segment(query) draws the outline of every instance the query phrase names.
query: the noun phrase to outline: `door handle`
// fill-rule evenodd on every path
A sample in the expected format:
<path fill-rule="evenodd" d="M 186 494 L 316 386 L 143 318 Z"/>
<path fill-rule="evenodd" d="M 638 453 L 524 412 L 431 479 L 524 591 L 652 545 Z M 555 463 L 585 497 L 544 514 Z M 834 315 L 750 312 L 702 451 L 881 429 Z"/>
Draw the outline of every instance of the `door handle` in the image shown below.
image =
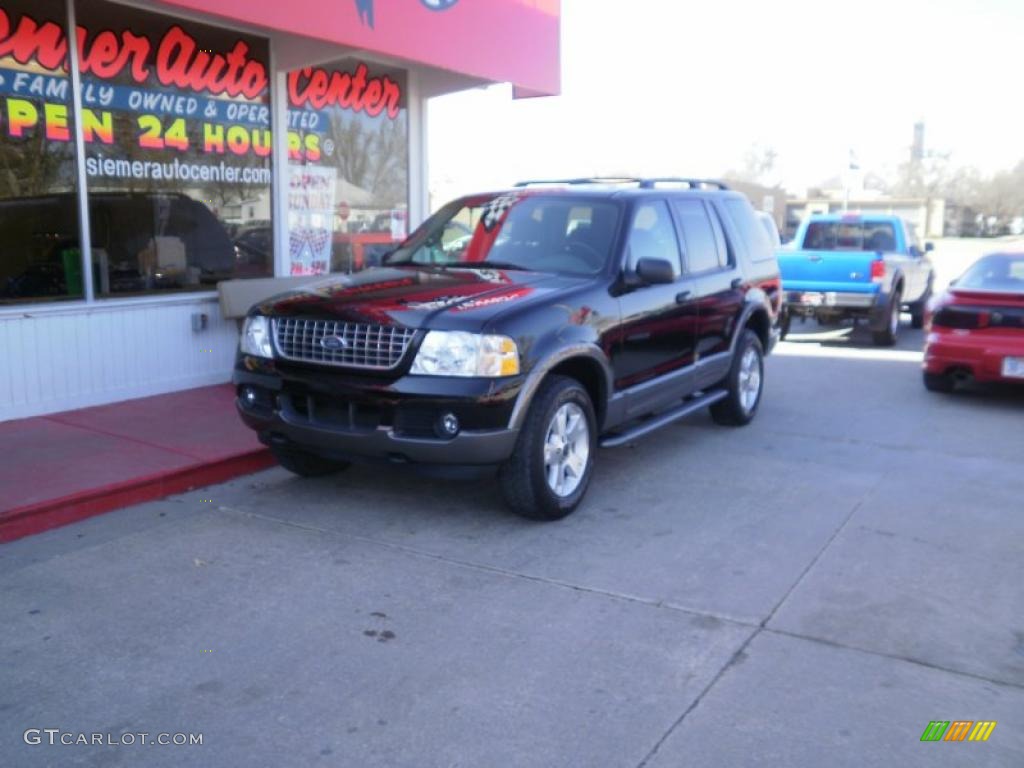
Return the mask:
<path fill-rule="evenodd" d="M 678 292 L 675 299 L 677 304 L 681 304 L 686 302 L 690 297 L 692 292 L 689 290 L 685 290 Z"/>
<path fill-rule="evenodd" d="M 742 287 L 743 283 L 743 279 L 739 277 L 732 279 L 730 286 L 732 290 L 736 290 Z"/>

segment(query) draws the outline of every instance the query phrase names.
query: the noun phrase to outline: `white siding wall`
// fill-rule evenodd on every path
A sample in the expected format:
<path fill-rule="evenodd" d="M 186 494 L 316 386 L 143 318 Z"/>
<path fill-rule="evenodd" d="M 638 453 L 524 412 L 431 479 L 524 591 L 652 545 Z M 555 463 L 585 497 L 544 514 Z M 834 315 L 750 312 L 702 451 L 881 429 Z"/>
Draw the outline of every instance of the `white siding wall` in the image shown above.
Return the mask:
<path fill-rule="evenodd" d="M 61 310 L 35 311 L 28 307 L 20 314 L 0 313 L 0 421 L 89 406 L 229 381 L 238 337 L 236 322 L 222 319 L 216 298 L 195 298 L 176 300 L 162 299 L 161 303 L 118 304 L 105 306 L 103 302 Z M 192 331 L 191 314 L 204 312 L 208 317 L 207 329 L 197 332 Z"/>

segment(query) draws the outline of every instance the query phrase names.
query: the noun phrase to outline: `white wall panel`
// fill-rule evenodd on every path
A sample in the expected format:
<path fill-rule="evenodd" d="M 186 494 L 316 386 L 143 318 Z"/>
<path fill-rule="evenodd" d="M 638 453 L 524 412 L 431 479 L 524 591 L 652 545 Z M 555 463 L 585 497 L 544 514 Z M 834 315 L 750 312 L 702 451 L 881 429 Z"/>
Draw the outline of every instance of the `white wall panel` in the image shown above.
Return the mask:
<path fill-rule="evenodd" d="M 90 305 L 38 311 L 28 308 L 21 312 L 7 311 L 0 314 L 0 421 L 84 407 L 229 381 L 237 342 L 236 322 L 222 319 L 217 301 L 212 298 L 172 300 L 161 303 L 146 302 Z M 197 332 L 192 331 L 191 317 L 194 312 L 208 315 L 207 329 Z"/>

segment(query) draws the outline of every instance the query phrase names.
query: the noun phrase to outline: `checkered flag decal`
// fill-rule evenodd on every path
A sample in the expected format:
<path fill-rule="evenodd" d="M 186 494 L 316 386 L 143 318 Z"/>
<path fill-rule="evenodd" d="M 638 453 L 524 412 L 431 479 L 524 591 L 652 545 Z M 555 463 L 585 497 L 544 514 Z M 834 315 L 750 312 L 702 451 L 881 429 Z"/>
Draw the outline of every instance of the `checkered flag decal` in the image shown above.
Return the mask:
<path fill-rule="evenodd" d="M 507 194 L 495 198 L 486 205 L 483 210 L 482 223 L 485 230 L 489 232 L 502 222 L 508 210 L 520 200 L 520 196 L 516 194 Z"/>

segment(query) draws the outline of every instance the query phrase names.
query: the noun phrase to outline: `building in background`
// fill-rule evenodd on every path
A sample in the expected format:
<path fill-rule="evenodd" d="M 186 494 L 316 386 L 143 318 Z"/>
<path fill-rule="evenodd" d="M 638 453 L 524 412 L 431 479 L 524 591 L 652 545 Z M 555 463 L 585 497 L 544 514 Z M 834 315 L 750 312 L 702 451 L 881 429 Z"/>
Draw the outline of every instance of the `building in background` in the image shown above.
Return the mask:
<path fill-rule="evenodd" d="M 809 215 L 819 213 L 837 213 L 846 210 L 852 213 L 898 215 L 914 228 L 921 238 L 935 238 L 944 236 L 945 204 L 944 199 L 870 197 L 849 199 L 847 206 L 842 197 L 820 195 L 811 197 L 785 200 L 785 225 L 783 236 L 785 240 L 791 239 L 802 221 Z"/>
<path fill-rule="evenodd" d="M 512 82 L 522 95 L 555 94 L 559 88 L 559 0 L 416 0 L 259 3 L 242 0 L 175 0 L 113 3 L 106 0 L 0 0 L 0 421 L 228 381 L 237 340 L 236 324 L 221 316 L 215 287 L 223 280 L 312 275 L 359 269 L 374 261 L 428 213 L 425 107 L 432 96 L 497 82 Z"/>

